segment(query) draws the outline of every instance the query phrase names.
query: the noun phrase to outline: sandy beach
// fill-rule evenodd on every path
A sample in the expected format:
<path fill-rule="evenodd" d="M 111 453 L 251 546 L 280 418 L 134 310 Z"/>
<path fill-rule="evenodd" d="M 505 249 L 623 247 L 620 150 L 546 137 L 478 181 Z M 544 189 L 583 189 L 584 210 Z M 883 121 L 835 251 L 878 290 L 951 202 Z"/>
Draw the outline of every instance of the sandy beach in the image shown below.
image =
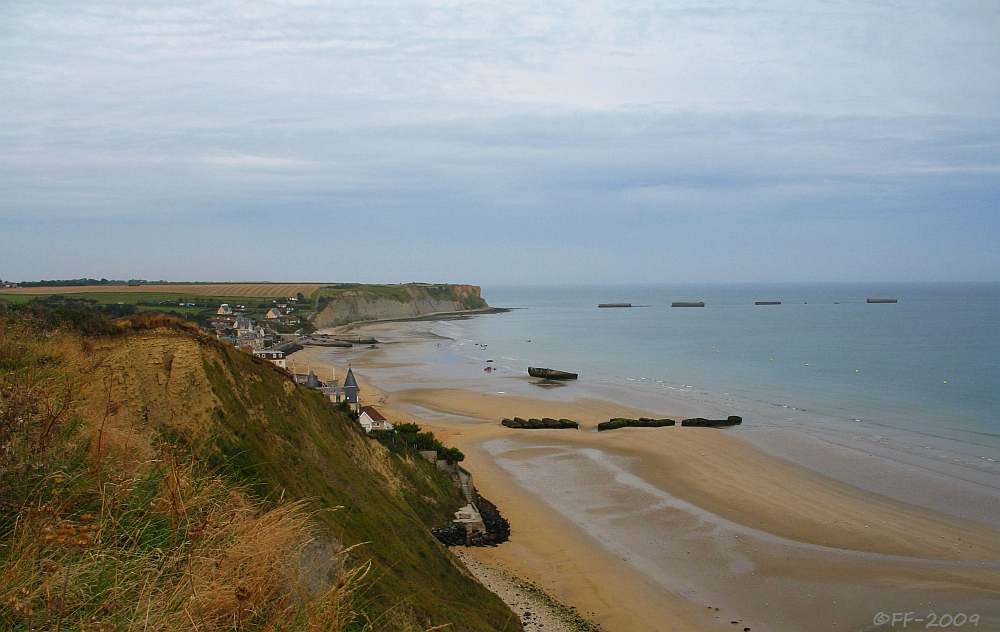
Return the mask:
<path fill-rule="evenodd" d="M 648 411 L 593 397 L 575 397 L 565 389 L 527 391 L 523 378 L 505 377 L 476 386 L 446 383 L 434 376 L 434 367 L 419 362 L 421 345 L 436 344 L 412 325 L 384 323 L 361 328 L 362 333 L 391 340 L 377 348 L 350 352 L 310 347 L 291 356 L 300 370 L 309 364 L 323 379 L 335 371 L 341 380 L 348 360 L 360 380 L 362 402 L 378 406 L 392 422 L 416 422 L 464 452 L 480 493 L 496 504 L 512 525 L 511 541 L 495 548 L 462 550 L 482 565 L 533 583 L 609 632 L 641 630 L 879 630 L 877 613 L 914 612 L 914 617 L 979 614 L 979 630 L 1000 627 L 1000 529 L 950 508 L 948 498 L 938 506 L 904 501 L 924 478 L 937 481 L 939 495 L 960 488 L 965 496 L 959 508 L 984 503 L 975 516 L 1000 514 L 996 494 L 976 482 L 942 480 L 943 476 L 854 451 L 844 459 L 849 476 L 833 476 L 835 451 L 815 469 L 740 438 L 740 432 L 676 427 L 595 432 L 596 423 L 618 416 L 691 416 L 683 402 Z M 500 418 L 513 416 L 570 418 L 580 423 L 581 430 L 514 430 L 499 425 Z M 889 481 L 865 483 L 865 458 L 872 459 L 871 473 Z"/>

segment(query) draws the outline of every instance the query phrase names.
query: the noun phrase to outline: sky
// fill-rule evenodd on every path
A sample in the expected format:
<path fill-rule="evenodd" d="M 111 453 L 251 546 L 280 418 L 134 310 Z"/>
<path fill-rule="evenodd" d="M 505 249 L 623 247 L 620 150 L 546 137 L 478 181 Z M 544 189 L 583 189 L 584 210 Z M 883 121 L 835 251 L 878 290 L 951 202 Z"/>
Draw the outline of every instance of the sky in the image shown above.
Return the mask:
<path fill-rule="evenodd" d="M 223 281 L 544 283 L 1000 281 L 1000 2 L 827 0 L 594 2 L 549 0 L 324 2 L 307 0 L 144 1 L 10 0 L 0 3 L 0 279 L 15 280 L 91 277 Z"/>

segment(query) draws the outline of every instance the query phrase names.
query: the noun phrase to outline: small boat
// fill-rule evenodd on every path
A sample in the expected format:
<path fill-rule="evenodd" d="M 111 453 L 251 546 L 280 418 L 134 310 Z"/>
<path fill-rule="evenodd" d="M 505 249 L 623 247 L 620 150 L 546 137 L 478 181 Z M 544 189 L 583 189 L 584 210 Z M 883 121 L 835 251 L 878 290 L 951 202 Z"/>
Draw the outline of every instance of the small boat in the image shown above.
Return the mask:
<path fill-rule="evenodd" d="M 546 368 L 532 367 L 528 367 L 528 374 L 532 377 L 554 380 L 573 380 L 578 379 L 578 374 Z"/>
<path fill-rule="evenodd" d="M 628 308 L 632 307 L 632 303 L 602 303 L 597 306 L 600 308 Z"/>
<path fill-rule="evenodd" d="M 898 303 L 897 299 L 883 298 L 868 298 L 866 303 L 873 304 L 887 304 Z"/>
<path fill-rule="evenodd" d="M 758 306 L 775 305 L 781 305 L 781 301 L 758 301 L 754 304 Z"/>
<path fill-rule="evenodd" d="M 681 302 L 672 302 L 671 307 L 705 307 L 705 302 L 689 302 L 683 301 Z"/>

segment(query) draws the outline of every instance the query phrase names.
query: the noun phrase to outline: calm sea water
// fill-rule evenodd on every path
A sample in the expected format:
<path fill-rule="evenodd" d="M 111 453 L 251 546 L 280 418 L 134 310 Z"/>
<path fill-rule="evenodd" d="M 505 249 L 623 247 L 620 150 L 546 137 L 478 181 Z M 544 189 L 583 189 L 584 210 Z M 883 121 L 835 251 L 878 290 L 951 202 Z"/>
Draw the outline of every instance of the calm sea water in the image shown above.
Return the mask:
<path fill-rule="evenodd" d="M 582 388 L 616 388 L 648 403 L 660 395 L 703 403 L 708 409 L 743 414 L 746 424 L 776 421 L 821 425 L 890 438 L 914 450 L 926 450 L 988 470 L 996 469 L 1000 450 L 1000 285 L 828 285 L 485 287 L 482 294 L 492 306 L 520 308 L 508 313 L 434 324 L 439 333 L 455 340 L 450 351 L 479 360 L 488 357 L 505 372 L 522 373 L 527 365 L 578 371 Z M 671 308 L 672 301 L 705 301 L 705 308 Z M 598 309 L 603 302 L 632 302 L 632 309 Z M 897 304 L 866 304 L 868 297 L 899 299 Z M 780 306 L 755 306 L 754 301 L 782 301 Z"/>

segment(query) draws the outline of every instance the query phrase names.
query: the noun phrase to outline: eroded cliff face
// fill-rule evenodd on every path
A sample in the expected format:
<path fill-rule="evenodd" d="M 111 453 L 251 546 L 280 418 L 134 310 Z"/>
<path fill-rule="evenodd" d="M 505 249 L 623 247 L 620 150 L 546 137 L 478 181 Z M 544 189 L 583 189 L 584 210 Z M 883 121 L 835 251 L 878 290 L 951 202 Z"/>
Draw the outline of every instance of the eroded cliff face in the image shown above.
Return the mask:
<path fill-rule="evenodd" d="M 321 309 L 312 322 L 317 328 L 332 327 L 359 321 L 410 318 L 439 313 L 450 313 L 488 309 L 489 305 L 481 298 L 481 287 L 469 285 L 420 285 L 413 284 L 401 286 L 365 286 L 326 290 L 320 297 Z"/>

